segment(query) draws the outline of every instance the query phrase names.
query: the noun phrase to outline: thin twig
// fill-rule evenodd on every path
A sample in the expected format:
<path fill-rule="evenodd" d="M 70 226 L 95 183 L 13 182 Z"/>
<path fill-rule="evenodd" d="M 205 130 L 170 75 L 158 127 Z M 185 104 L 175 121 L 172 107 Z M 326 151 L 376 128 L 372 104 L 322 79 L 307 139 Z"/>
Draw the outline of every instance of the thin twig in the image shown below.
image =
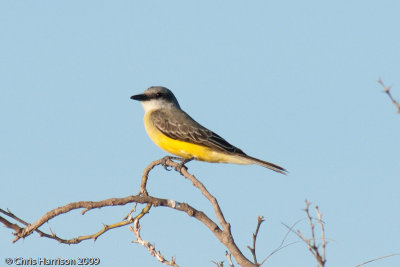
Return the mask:
<path fill-rule="evenodd" d="M 294 232 L 293 229 L 299 222 L 303 220 L 304 219 L 302 219 L 297 221 L 290 227 L 286 225 L 287 224 L 282 223 L 288 230 L 285 235 L 278 247 L 273 250 L 260 264 L 260 266 L 264 264 L 270 257 L 282 249 L 289 246 L 297 243 L 301 241 L 297 241 L 286 244 L 284 244 L 288 236 L 291 232 Z"/>
<path fill-rule="evenodd" d="M 259 230 L 262 223 L 263 221 L 264 223 L 264 217 L 260 216 L 258 216 L 257 226 L 256 229 L 255 233 L 253 233 L 253 242 L 252 247 L 248 246 L 246 247 L 249 249 L 253 256 L 253 261 L 255 265 L 259 266 L 258 261 L 257 263 L 256 250 L 256 241 Z"/>
<path fill-rule="evenodd" d="M 2 219 L 3 224 L 5 224 L 5 226 L 14 230 L 15 232 L 14 234 L 22 233 L 22 232 L 24 228 L 23 228 L 16 224 L 14 224 L 1 217 Z M 56 240 L 61 243 L 65 243 L 67 241 L 51 234 L 48 234 L 43 232 L 38 229 L 35 229 L 35 230 L 39 235 L 40 237 L 44 237 Z M 14 215 L 13 213 L 8 210 L 8 212 L 4 211 L 5 210 L 0 209 L 0 212 L 10 217 L 24 225 L 27 226 L 30 224 L 28 223 Z"/>
<path fill-rule="evenodd" d="M 390 91 L 391 87 L 392 86 L 386 86 L 381 79 L 380 77 L 377 82 L 384 88 L 384 92 L 388 95 L 393 104 L 395 105 L 397 109 L 397 113 L 400 113 L 400 106 L 399 102 L 396 101 L 392 96 Z"/>
<path fill-rule="evenodd" d="M 132 213 L 136 211 L 137 203 L 134 203 L 133 207 L 123 219 L 123 220 L 127 220 L 131 215 Z"/>
<path fill-rule="evenodd" d="M 210 261 L 213 263 L 218 267 L 223 267 L 224 266 L 223 263 L 225 262 L 222 261 L 218 262 L 214 261 Z"/>
<path fill-rule="evenodd" d="M 399 253 L 395 253 L 395 254 L 386 255 L 384 256 L 369 260 L 360 264 L 359 264 L 354 267 L 359 267 L 366 264 L 376 261 L 386 258 L 400 255 Z"/>
<path fill-rule="evenodd" d="M 4 218 L 0 216 L 0 222 L 1 222 L 8 228 L 12 229 L 16 232 L 20 231 L 23 228 L 21 228 L 16 224 L 10 222 Z M 0 209 L 0 211 L 4 211 L 2 210 Z"/>
<path fill-rule="evenodd" d="M 234 264 L 233 264 L 231 256 L 232 256 L 231 253 L 230 253 L 227 251 L 225 251 L 225 254 L 228 260 L 229 264 L 230 267 L 234 267 Z"/>
<path fill-rule="evenodd" d="M 149 253 L 162 263 L 170 266 L 179 267 L 176 263 L 174 257 L 171 258 L 171 260 L 167 261 L 160 251 L 156 251 L 155 246 L 148 241 L 143 240 L 140 235 L 140 230 L 141 228 L 139 224 L 139 219 L 135 219 L 133 223 L 133 228 L 131 225 L 129 228 L 136 236 L 136 240 L 132 242 L 142 245 L 149 251 Z"/>
<path fill-rule="evenodd" d="M 314 226 L 313 220 L 310 214 L 309 208 L 311 204 L 306 200 L 305 199 L 306 207 L 304 210 L 306 213 L 309 223 L 311 229 L 311 233 L 312 237 L 310 239 L 306 238 L 298 229 L 295 233 L 307 244 L 308 248 L 318 262 L 319 266 L 324 267 L 326 262 L 325 254 L 325 250 L 327 242 L 325 239 L 325 231 L 323 227 L 321 227 L 322 245 L 322 257 L 319 250 L 319 246 L 316 244 L 315 231 L 315 224 Z M 319 225 L 323 225 L 322 216 L 319 212 L 318 207 L 316 207 L 316 211 L 318 215 L 318 219 L 317 220 L 319 224 Z"/>
<path fill-rule="evenodd" d="M 148 212 L 151 207 L 151 204 L 147 204 L 142 210 L 139 214 L 134 217 L 130 216 L 125 220 L 109 225 L 104 225 L 102 229 L 99 231 L 97 233 L 85 236 L 79 236 L 76 238 L 68 240 L 66 240 L 72 243 L 70 244 L 74 244 L 79 243 L 84 240 L 92 239 L 96 242 L 97 238 L 109 230 L 124 226 L 133 223 L 135 219 L 136 220 L 141 218 Z"/>
<path fill-rule="evenodd" d="M 321 231 L 322 249 L 322 260 L 323 258 L 326 262 L 326 248 L 327 242 L 325 238 L 325 231 L 324 224 L 322 220 L 322 215 L 319 210 L 318 206 L 315 206 L 315 208 L 317 215 L 317 220 L 320 226 Z"/>
<path fill-rule="evenodd" d="M 156 166 L 160 165 L 163 161 L 163 159 L 159 159 L 152 162 L 144 169 L 142 176 L 140 189 L 139 191 L 139 195 L 142 195 L 146 196 L 148 195 L 147 186 L 148 177 L 151 170 Z"/>

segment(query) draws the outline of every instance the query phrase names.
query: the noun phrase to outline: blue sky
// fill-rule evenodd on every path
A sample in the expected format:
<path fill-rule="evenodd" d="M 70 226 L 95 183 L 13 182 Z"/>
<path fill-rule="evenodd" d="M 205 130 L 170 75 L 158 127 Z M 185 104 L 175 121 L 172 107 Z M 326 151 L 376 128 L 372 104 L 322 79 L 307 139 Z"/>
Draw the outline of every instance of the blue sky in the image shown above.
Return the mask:
<path fill-rule="evenodd" d="M 399 144 L 400 117 L 376 80 L 380 77 L 392 88 L 392 95 L 400 101 L 400 68 L 399 1 L 392 1 L 160 1 L 1 1 L 0 6 L 0 120 L 2 125 L 0 133 L 0 208 L 7 208 L 31 223 L 49 210 L 79 200 L 100 200 L 112 197 L 122 197 L 137 193 L 142 171 L 150 162 L 165 155 L 147 136 L 143 127 L 141 106 L 128 98 L 153 85 L 164 85 L 174 92 L 183 109 L 198 121 L 253 156 L 281 165 L 289 170 L 287 178 L 258 166 L 244 166 L 190 162 L 188 167 L 218 199 L 240 248 L 250 257 L 247 249 L 259 215 L 266 217 L 258 238 L 258 254 L 261 259 L 278 246 L 286 232 L 282 222 L 289 225 L 304 217 L 304 198 L 319 206 L 326 223 L 328 266 L 353 266 L 372 258 L 400 252 L 399 176 L 400 172 Z M 108 232 L 95 242 L 87 241 L 75 246 L 63 245 L 34 235 L 13 245 L 11 230 L 1 227 L 0 232 L 0 257 L 58 257 L 63 258 L 100 257 L 102 266 L 161 266 L 144 248 L 130 242 L 136 238 L 125 228 Z M 210 262 L 224 260 L 225 249 L 205 226 L 184 214 L 163 208 L 155 208 L 142 221 L 142 237 L 152 242 L 167 257 L 175 256 L 180 266 L 215 266 Z M 101 228 L 103 223 L 110 224 L 122 219 L 132 207 L 128 206 L 90 211 L 83 217 L 78 211 L 57 218 L 41 228 L 67 238 L 93 233 Z M 152 195 L 187 202 L 213 216 L 209 203 L 181 175 L 158 168 L 151 173 L 149 191 Z M 263 266 L 316 266 L 315 262 L 304 244 L 298 243 L 284 249 L 270 258 Z M 366 266 L 398 266 L 400 261 L 399 255 Z M 303 221 L 296 226 L 305 234 L 308 230 L 307 222 Z M 289 235 L 288 242 L 299 240 L 295 235 Z"/>

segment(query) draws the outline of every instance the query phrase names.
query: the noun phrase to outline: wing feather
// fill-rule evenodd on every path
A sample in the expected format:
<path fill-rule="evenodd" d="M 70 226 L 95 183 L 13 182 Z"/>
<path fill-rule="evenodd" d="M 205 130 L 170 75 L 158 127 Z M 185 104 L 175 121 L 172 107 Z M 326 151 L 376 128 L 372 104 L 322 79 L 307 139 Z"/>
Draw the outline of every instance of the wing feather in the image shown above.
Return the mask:
<path fill-rule="evenodd" d="M 172 117 L 171 113 L 167 113 L 161 110 L 151 112 L 150 119 L 155 127 L 168 137 L 173 139 L 205 146 L 221 152 L 246 155 L 243 151 L 227 142 L 227 141 L 215 133 L 201 125 L 192 119 L 189 115 L 182 111 L 178 113 L 173 113 L 177 115 Z"/>

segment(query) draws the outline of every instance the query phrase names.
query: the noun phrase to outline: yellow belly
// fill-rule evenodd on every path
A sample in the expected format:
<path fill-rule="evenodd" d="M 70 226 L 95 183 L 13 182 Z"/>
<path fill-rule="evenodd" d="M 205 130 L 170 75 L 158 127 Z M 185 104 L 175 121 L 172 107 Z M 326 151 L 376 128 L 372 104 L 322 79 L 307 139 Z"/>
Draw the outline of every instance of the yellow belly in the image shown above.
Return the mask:
<path fill-rule="evenodd" d="M 164 150 L 170 153 L 186 159 L 190 158 L 194 158 L 201 161 L 214 162 L 227 163 L 246 164 L 250 164 L 250 163 L 236 156 L 214 151 L 207 147 L 173 139 L 168 137 L 158 130 L 152 123 L 149 118 L 151 112 L 147 112 L 144 117 L 144 122 L 147 133 L 154 143 Z"/>

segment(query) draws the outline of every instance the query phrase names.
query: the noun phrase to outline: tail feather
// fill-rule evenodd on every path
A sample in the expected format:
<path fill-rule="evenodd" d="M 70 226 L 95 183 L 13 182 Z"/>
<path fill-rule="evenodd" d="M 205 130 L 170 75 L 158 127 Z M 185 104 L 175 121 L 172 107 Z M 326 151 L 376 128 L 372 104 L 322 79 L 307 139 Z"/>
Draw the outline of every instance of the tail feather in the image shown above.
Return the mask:
<path fill-rule="evenodd" d="M 248 160 L 252 163 L 257 164 L 264 167 L 268 168 L 274 171 L 282 174 L 287 175 L 287 170 L 279 166 L 272 163 L 261 160 L 247 155 L 243 156 L 242 157 Z"/>

